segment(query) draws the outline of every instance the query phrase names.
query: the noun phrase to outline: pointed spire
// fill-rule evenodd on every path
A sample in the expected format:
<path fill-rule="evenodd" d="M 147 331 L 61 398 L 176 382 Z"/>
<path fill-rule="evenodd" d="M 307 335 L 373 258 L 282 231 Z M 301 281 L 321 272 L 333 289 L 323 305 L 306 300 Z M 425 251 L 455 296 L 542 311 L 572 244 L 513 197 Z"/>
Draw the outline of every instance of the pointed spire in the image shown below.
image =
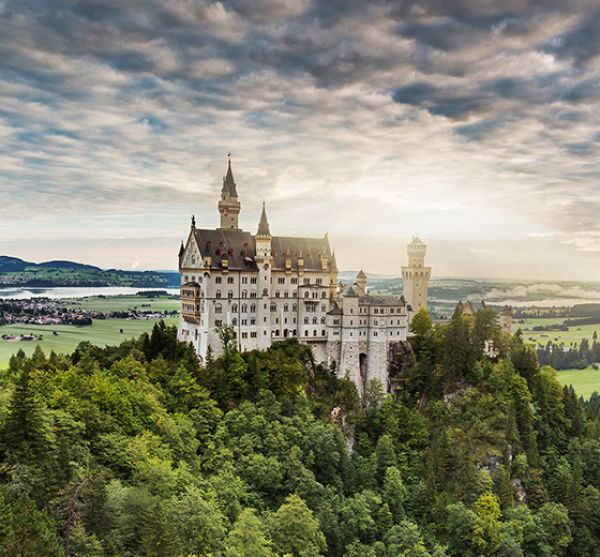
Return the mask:
<path fill-rule="evenodd" d="M 332 270 L 337 270 L 337 264 L 336 260 L 335 251 L 334 249 L 332 252 L 331 262 L 330 262 Z"/>
<path fill-rule="evenodd" d="M 195 229 L 196 225 L 195 215 L 192 215 L 191 220 L 191 228 L 194 229 Z"/>
<path fill-rule="evenodd" d="M 271 236 L 270 231 L 269 225 L 266 213 L 266 208 L 265 203 L 263 200 L 262 211 L 257 231 L 257 235 L 264 236 Z"/>
<path fill-rule="evenodd" d="M 185 250 L 183 242 L 183 240 L 181 240 L 180 248 L 178 256 L 181 258 L 183 255 Z"/>
<path fill-rule="evenodd" d="M 233 175 L 231 165 L 231 153 L 228 153 L 228 166 L 227 173 L 223 180 L 222 194 L 226 194 L 232 197 L 238 197 L 236 188 L 236 184 Z"/>

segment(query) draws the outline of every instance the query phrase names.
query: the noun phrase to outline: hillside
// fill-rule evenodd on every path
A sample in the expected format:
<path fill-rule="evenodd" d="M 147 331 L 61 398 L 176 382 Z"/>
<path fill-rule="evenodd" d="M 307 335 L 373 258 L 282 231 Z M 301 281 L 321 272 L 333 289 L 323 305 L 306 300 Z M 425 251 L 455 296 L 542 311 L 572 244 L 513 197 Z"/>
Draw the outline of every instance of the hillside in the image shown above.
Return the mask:
<path fill-rule="evenodd" d="M 178 276 L 175 272 L 155 271 L 128 271 L 112 269 L 106 270 L 90 265 L 69 261 L 59 260 L 37 263 L 26 261 L 16 257 L 0 256 L 0 287 L 13 287 L 17 286 L 30 287 L 97 287 L 118 286 L 160 288 L 178 287 Z"/>
<path fill-rule="evenodd" d="M 353 383 L 314 363 L 309 349 L 291 338 L 264 351 L 238 352 L 232 329 L 221 329 L 224 355 L 200 365 L 192 349 L 176 342 L 174 328 L 157 325 L 151 334 L 105 349 L 83 342 L 71 356 L 35 354 L 16 356 L 0 379 L 0 545 L 5 555 L 47 557 L 159 557 L 195 555 L 221 557 L 563 557 L 596 555 L 600 540 L 599 397 L 583 403 L 570 388 L 561 388 L 552 369 L 538 365 L 533 351 L 517 337 L 501 336 L 488 309 L 473 319 L 455 318 L 447 325 L 433 327 L 426 313 L 415 317 L 414 358 L 407 373 L 396 380 L 396 397 L 386 396 L 375 382 L 367 385 L 366 405 L 359 404 Z M 492 335 L 502 356 L 493 363 L 482 353 L 483 339 Z"/>

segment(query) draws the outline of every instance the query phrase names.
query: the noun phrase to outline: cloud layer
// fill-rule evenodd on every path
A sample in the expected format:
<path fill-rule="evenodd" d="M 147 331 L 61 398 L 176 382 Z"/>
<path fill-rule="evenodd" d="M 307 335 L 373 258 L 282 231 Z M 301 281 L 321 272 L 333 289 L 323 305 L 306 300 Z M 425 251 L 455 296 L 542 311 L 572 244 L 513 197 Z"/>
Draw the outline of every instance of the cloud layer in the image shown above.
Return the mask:
<path fill-rule="evenodd" d="M 600 10 L 594 0 L 477 2 L 473 0 L 386 1 L 308 0 L 209 1 L 189 0 L 0 0 L 0 241 L 18 241 L 38 260 L 46 257 L 30 252 L 37 236 L 55 237 L 64 247 L 78 242 L 151 237 L 176 238 L 184 234 L 191 211 L 207 226 L 215 225 L 215 205 L 227 151 L 232 150 L 246 228 L 255 228 L 260 201 L 267 198 L 274 231 L 284 234 L 321 234 L 328 229 L 347 259 L 341 265 L 360 267 L 351 243 L 357 234 L 370 239 L 375 252 L 397 239 L 399 251 L 409 235 L 418 232 L 433 245 L 437 240 L 518 241 L 534 250 L 540 237 L 551 238 L 571 259 L 570 277 L 577 278 L 580 262 L 596 261 L 600 277 L 600 131 Z M 514 276 L 541 275 L 557 266 L 550 255 L 535 268 L 514 269 Z M 172 252 L 147 258 L 171 268 Z M 95 247 L 99 259 L 106 260 L 111 248 Z M 449 274 L 459 274 L 466 261 L 458 259 Z M 511 264 L 511 251 L 505 251 L 496 260 Z M 480 275 L 499 274 L 499 270 L 485 268 Z M 384 262 L 372 271 L 391 272 Z M 144 262 L 143 248 L 131 259 Z"/>

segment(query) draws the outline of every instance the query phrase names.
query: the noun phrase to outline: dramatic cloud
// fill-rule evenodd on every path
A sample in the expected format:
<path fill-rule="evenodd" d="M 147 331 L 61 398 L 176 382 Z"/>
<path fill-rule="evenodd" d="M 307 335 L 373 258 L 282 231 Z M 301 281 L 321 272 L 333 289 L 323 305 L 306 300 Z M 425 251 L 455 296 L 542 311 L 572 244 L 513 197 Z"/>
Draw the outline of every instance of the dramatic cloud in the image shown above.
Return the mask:
<path fill-rule="evenodd" d="M 600 279 L 600 131 L 600 10 L 593 0 L 508 0 L 500 3 L 469 0 L 390 1 L 242 0 L 0 0 L 0 252 L 40 259 L 71 256 L 108 266 L 173 267 L 178 238 L 185 235 L 192 211 L 204 226 L 215 226 L 217 197 L 228 151 L 232 151 L 245 229 L 255 229 L 260 202 L 266 198 L 273 230 L 282 234 L 331 234 L 341 266 L 357 269 L 365 259 L 373 272 L 397 272 L 408 237 L 417 232 L 430 244 L 432 261 L 439 273 Z M 439 246 L 455 244 L 452 262 Z"/>

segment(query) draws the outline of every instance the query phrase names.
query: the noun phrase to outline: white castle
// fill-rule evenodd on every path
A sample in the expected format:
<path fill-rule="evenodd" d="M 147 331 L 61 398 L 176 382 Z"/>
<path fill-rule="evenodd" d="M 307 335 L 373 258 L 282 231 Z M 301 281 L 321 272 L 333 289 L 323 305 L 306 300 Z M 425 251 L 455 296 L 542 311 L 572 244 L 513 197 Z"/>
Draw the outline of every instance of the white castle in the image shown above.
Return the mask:
<path fill-rule="evenodd" d="M 326 233 L 323 238 L 272 237 L 264 203 L 256 234 L 241 230 L 237 224 L 241 206 L 229 160 L 219 203 L 220 227 L 215 229 L 198 229 L 193 216 L 189 235 L 179 252 L 179 269 L 181 281 L 181 316 L 177 339 L 191 344 L 203 359 L 210 348 L 216 356 L 222 350 L 216 327 L 226 324 L 235 329 L 240 350 L 265 349 L 275 342 L 292 336 L 311 346 L 316 362 L 325 364 L 353 380 L 361 395 L 368 380 L 377 379 L 389 390 L 388 369 L 392 345 L 407 339 L 408 325 L 413 311 L 427 305 L 427 287 L 431 269 L 424 266 L 426 245 L 415 237 L 408 247 L 409 265 L 402 268 L 404 295 L 399 297 L 368 294 L 366 274 L 360 270 L 354 284 L 343 288 L 338 285 L 338 267 Z"/>

